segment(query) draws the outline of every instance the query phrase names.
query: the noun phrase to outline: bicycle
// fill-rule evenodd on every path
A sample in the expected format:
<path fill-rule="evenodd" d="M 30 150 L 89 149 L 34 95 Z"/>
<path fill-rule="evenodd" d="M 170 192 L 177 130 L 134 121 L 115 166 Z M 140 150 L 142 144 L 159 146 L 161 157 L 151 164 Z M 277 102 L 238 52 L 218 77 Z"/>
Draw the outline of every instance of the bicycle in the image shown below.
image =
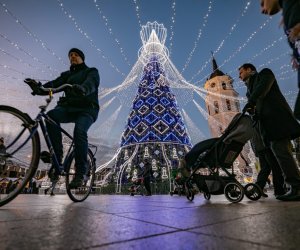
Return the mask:
<path fill-rule="evenodd" d="M 66 190 L 68 195 L 73 202 L 82 202 L 88 197 L 92 190 L 95 178 L 96 162 L 95 156 L 97 149 L 96 145 L 89 144 L 88 153 L 88 161 L 87 170 L 84 176 L 84 180 L 81 186 L 76 189 L 70 189 L 69 184 L 75 176 L 75 161 L 73 137 L 56 123 L 47 116 L 46 111 L 53 98 L 53 93 L 59 92 L 66 88 L 72 88 L 71 84 L 65 84 L 57 88 L 48 88 L 38 87 L 48 95 L 45 105 L 39 106 L 40 111 L 33 120 L 29 115 L 13 107 L 4 105 L 0 105 L 0 137 L 4 138 L 6 148 L 6 152 L 0 153 L 0 162 L 5 163 L 4 167 L 0 173 L 0 183 L 4 177 L 5 170 L 11 169 L 17 171 L 23 175 L 21 178 L 15 178 L 13 187 L 0 193 L 0 207 L 15 199 L 22 191 L 26 185 L 33 177 L 38 167 L 40 157 L 45 162 L 53 164 L 48 173 L 54 173 L 59 176 L 65 176 Z M 61 167 L 53 148 L 47 130 L 45 121 L 56 125 L 59 130 L 72 141 L 71 142 Z M 37 130 L 40 128 L 49 152 L 45 151 L 41 152 L 40 132 Z M 32 87 L 28 82 L 23 81 Z"/>

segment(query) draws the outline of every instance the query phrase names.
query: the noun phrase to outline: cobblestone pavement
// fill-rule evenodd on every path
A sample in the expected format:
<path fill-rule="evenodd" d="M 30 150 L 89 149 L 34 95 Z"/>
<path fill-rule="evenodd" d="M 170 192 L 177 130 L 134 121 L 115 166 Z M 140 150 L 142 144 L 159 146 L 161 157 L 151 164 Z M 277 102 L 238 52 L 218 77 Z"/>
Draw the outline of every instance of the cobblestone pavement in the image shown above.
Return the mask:
<path fill-rule="evenodd" d="M 85 201 L 81 203 L 74 203 L 65 195 L 48 196 L 42 195 L 20 195 L 12 202 L 0 208 L 0 249 L 33 249 L 126 249 L 159 249 L 163 250 L 174 249 L 270 249 L 300 249 L 300 202 L 278 202 L 269 192 L 269 198 L 262 198 L 258 201 L 250 201 L 245 197 L 241 203 L 233 204 L 227 201 L 224 195 L 212 196 L 210 201 L 206 201 L 201 195 L 197 195 L 192 203 L 183 196 L 156 195 L 152 196 L 99 195 L 91 196 Z"/>

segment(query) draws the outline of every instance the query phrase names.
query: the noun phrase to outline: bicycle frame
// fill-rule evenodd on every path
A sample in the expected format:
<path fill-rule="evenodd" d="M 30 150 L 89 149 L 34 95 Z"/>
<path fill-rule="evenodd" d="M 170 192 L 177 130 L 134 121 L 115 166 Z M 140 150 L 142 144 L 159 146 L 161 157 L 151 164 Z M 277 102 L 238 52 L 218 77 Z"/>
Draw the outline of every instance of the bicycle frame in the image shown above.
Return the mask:
<path fill-rule="evenodd" d="M 52 161 L 52 165 L 58 173 L 61 173 L 64 169 L 65 168 L 61 169 L 61 167 L 52 145 L 51 140 L 48 133 L 45 122 L 46 121 L 56 126 L 58 130 L 72 140 L 72 142 L 68 150 L 63 163 L 62 167 L 64 167 L 72 149 L 74 145 L 73 137 L 66 131 L 62 128 L 54 121 L 47 115 L 45 114 L 43 110 L 38 114 L 38 115 L 36 119 L 38 122 L 42 131 L 44 137 L 51 156 Z"/>

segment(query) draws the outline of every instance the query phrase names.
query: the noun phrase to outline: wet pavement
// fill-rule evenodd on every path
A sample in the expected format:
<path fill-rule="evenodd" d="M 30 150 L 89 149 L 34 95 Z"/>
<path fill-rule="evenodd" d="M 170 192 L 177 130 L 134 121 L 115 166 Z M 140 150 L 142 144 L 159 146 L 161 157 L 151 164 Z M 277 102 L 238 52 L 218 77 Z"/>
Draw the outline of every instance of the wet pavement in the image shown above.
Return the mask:
<path fill-rule="evenodd" d="M 235 204 L 228 202 L 224 195 L 212 196 L 210 201 L 205 200 L 202 195 L 196 195 L 192 203 L 183 196 L 156 195 L 147 197 L 143 196 L 107 195 L 92 195 L 85 201 L 81 203 L 74 203 L 65 195 L 48 196 L 42 195 L 20 195 L 12 202 L 0 208 L 0 249 L 32 249 L 125 249 L 159 249 L 163 250 L 174 249 L 270 249 L 300 249 L 300 202 L 279 202 L 269 193 L 269 198 L 262 198 L 258 201 L 250 201 L 245 197 L 242 202 Z"/>

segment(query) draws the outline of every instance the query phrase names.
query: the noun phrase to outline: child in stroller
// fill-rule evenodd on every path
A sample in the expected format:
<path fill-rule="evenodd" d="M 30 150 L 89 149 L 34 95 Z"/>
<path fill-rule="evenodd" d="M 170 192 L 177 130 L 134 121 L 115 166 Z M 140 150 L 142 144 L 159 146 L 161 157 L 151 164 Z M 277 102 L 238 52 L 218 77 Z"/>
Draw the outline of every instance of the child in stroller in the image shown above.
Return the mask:
<path fill-rule="evenodd" d="M 185 180 L 180 172 L 174 170 L 172 174 L 173 176 L 173 191 L 170 192 L 170 195 L 173 196 L 174 194 L 178 194 L 180 197 L 183 194 L 185 194 Z"/>
<path fill-rule="evenodd" d="M 131 196 L 138 195 L 142 195 L 143 197 L 142 187 L 144 179 L 143 177 L 139 177 L 133 181 L 133 183 L 129 189 L 130 193 Z"/>
<path fill-rule="evenodd" d="M 258 200 L 261 196 L 262 191 L 256 184 L 250 183 L 243 187 L 236 179 L 233 170 L 233 163 L 241 152 L 245 143 L 253 136 L 253 122 L 249 115 L 239 113 L 234 117 L 221 137 L 208 139 L 197 144 L 186 155 L 182 161 L 181 159 L 179 168 L 181 172 L 186 179 L 185 186 L 187 198 L 190 200 L 194 199 L 194 183 L 198 187 L 199 191 L 203 193 L 205 199 L 209 200 L 212 195 L 224 194 L 227 199 L 231 202 L 240 202 L 245 195 L 252 200 Z M 196 173 L 204 169 L 207 169 L 208 174 Z M 220 175 L 220 168 L 224 174 L 226 175 Z M 231 173 L 227 170 L 231 168 L 232 169 Z"/>

